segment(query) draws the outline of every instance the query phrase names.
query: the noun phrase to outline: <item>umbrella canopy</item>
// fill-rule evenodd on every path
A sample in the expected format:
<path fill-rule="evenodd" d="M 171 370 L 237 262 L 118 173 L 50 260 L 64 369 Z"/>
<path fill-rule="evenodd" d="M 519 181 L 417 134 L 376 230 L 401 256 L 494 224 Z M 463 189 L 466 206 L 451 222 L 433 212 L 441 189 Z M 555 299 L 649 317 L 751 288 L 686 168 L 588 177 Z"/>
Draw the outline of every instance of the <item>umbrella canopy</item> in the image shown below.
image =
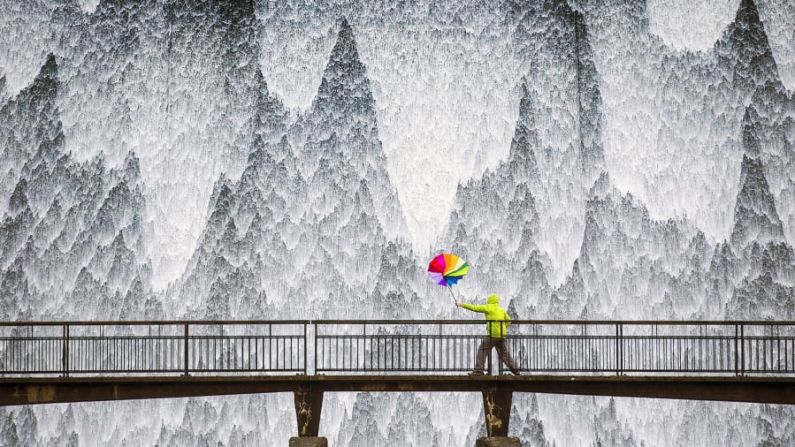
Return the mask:
<path fill-rule="evenodd" d="M 430 276 L 437 284 L 448 287 L 454 285 L 468 273 L 469 265 L 457 255 L 449 253 L 442 253 L 433 258 L 429 263 L 428 272 Z"/>

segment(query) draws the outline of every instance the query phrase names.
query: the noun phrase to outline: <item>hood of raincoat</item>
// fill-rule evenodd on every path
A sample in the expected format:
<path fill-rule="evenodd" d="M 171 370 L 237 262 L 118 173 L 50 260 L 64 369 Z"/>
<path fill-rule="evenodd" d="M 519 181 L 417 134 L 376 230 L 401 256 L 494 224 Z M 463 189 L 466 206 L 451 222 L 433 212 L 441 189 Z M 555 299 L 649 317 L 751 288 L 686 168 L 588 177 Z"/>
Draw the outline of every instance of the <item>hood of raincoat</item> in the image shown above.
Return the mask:
<path fill-rule="evenodd" d="M 492 294 L 487 297 L 487 303 L 490 304 L 499 304 L 499 299 L 498 295 L 494 294 Z"/>

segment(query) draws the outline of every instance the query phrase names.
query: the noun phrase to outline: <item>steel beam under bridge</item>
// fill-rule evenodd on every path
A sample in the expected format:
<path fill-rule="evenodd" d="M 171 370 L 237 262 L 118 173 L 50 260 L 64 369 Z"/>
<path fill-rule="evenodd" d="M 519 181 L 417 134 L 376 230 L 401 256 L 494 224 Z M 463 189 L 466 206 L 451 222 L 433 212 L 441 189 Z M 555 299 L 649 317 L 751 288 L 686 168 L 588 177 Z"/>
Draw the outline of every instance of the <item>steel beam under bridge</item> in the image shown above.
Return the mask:
<path fill-rule="evenodd" d="M 782 404 L 795 404 L 795 378 L 744 376 L 716 377 L 660 376 L 592 376 L 536 375 L 516 377 L 506 376 L 486 376 L 482 377 L 394 375 L 388 376 L 309 376 L 296 375 L 292 376 L 247 376 L 111 377 L 0 378 L 0 405 L 12 405 L 186 397 L 312 391 L 321 393 L 332 392 L 524 392 L 558 394 L 724 401 Z"/>

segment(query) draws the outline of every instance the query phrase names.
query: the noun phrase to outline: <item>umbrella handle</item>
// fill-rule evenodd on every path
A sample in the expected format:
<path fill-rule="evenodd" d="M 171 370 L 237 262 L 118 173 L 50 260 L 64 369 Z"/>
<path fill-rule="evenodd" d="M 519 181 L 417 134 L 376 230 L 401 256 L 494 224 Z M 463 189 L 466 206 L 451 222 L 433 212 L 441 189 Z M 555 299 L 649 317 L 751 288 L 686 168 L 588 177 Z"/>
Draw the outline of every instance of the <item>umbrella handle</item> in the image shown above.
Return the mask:
<path fill-rule="evenodd" d="M 453 302 L 457 304 L 457 301 L 455 296 L 453 292 L 452 293 L 452 289 L 448 284 L 447 289 L 449 290 L 453 300 L 455 301 Z"/>

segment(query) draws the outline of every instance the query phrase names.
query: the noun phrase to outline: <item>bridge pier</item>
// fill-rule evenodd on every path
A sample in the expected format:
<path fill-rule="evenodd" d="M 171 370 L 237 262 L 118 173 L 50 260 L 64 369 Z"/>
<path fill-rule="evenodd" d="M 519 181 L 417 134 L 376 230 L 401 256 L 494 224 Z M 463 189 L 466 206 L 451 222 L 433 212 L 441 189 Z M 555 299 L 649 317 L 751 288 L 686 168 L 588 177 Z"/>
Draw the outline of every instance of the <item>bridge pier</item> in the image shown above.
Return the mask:
<path fill-rule="evenodd" d="M 482 391 L 483 402 L 487 437 L 481 438 L 476 441 L 476 447 L 521 447 L 521 443 L 519 439 L 514 437 L 509 437 L 508 433 L 512 402 L 512 391 L 494 387 L 487 390 Z"/>
<path fill-rule="evenodd" d="M 294 392 L 294 402 L 297 421 L 298 433 L 298 437 L 292 437 L 289 441 L 289 447 L 327 447 L 328 443 L 326 438 L 318 436 L 323 397 L 323 392 L 312 387 L 307 388 L 301 388 Z"/>

